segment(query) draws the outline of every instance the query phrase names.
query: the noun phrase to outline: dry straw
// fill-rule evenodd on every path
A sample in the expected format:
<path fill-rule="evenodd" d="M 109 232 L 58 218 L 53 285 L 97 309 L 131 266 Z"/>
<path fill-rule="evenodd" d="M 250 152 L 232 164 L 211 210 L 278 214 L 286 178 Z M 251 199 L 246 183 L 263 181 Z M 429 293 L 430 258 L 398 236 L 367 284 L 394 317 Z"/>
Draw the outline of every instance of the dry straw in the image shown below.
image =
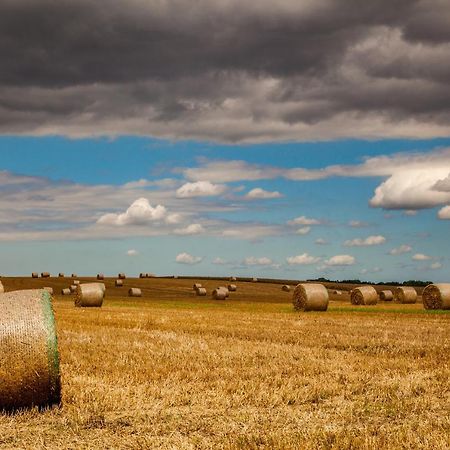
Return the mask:
<path fill-rule="evenodd" d="M 293 299 L 294 309 L 305 311 L 326 311 L 328 307 L 329 297 L 327 289 L 322 284 L 299 284 L 294 288 Z"/>
<path fill-rule="evenodd" d="M 98 275 L 97 273 L 97 280 L 102 280 L 104 279 L 104 275 L 103 273 L 99 273 Z"/>
<path fill-rule="evenodd" d="M 224 289 L 218 288 L 216 289 L 214 289 L 212 293 L 212 297 L 217 300 L 225 300 L 227 297 L 227 293 Z"/>
<path fill-rule="evenodd" d="M 411 304 L 416 303 L 417 299 L 417 292 L 413 287 L 401 286 L 402 287 L 397 287 L 395 291 L 395 300 L 400 303 L 405 304 Z"/>
<path fill-rule="evenodd" d="M 355 288 L 351 291 L 350 296 L 351 304 L 356 305 L 373 305 L 377 304 L 378 300 L 378 295 L 376 290 L 371 286 L 362 286 Z"/>
<path fill-rule="evenodd" d="M 51 296 L 46 290 L 22 290 L 0 295 L 0 308 L 2 312 L 0 316 L 0 371 L 1 375 L 0 392 L 0 409 L 9 411 L 36 406 L 45 407 L 60 404 L 61 400 L 59 361 L 56 332 Z"/>
<path fill-rule="evenodd" d="M 290 288 L 291 289 L 289 285 L 283 285 L 282 287 L 282 291 L 286 292 L 290 292 Z"/>
<path fill-rule="evenodd" d="M 125 273 L 119 273 L 118 276 L 119 279 L 125 279 L 126 277 Z"/>
<path fill-rule="evenodd" d="M 70 295 L 71 293 L 71 289 L 69 288 L 65 288 L 61 290 L 61 295 Z"/>
<path fill-rule="evenodd" d="M 33 272 L 31 276 L 33 277 L 31 278 L 38 278 L 39 277 L 38 273 L 34 272 Z"/>
<path fill-rule="evenodd" d="M 193 286 L 193 290 L 196 290 L 202 287 L 202 284 L 200 283 L 194 283 Z"/>
<path fill-rule="evenodd" d="M 380 292 L 379 296 L 380 300 L 385 301 L 392 301 L 394 297 L 393 292 L 390 290 L 384 290 Z"/>
<path fill-rule="evenodd" d="M 133 297 L 142 297 L 142 293 L 141 289 L 137 288 L 130 288 L 128 291 L 128 296 Z"/>
<path fill-rule="evenodd" d="M 117 279 L 116 281 L 115 279 L 115 286 L 118 287 L 122 287 L 123 285 L 123 281 L 121 279 Z"/>
<path fill-rule="evenodd" d="M 237 290 L 237 286 L 234 284 L 229 284 L 228 287 L 228 291 L 233 292 L 235 292 Z"/>
<path fill-rule="evenodd" d="M 50 277 L 50 273 L 48 272 L 42 272 L 41 275 L 42 278 L 46 278 Z"/>
<path fill-rule="evenodd" d="M 206 296 L 207 294 L 207 292 L 205 288 L 201 287 L 196 290 L 197 297 L 198 296 Z"/>
<path fill-rule="evenodd" d="M 425 309 L 435 309 L 450 310 L 450 283 L 441 283 L 439 284 L 432 284 L 427 286 L 424 290 L 422 294 L 422 299 Z"/>
<path fill-rule="evenodd" d="M 50 295 L 53 295 L 54 291 L 52 287 L 44 287 L 43 289 L 48 292 L 49 292 Z"/>
<path fill-rule="evenodd" d="M 101 307 L 104 299 L 105 291 L 103 283 L 87 283 L 78 285 L 77 287 L 74 304 L 78 307 Z"/>

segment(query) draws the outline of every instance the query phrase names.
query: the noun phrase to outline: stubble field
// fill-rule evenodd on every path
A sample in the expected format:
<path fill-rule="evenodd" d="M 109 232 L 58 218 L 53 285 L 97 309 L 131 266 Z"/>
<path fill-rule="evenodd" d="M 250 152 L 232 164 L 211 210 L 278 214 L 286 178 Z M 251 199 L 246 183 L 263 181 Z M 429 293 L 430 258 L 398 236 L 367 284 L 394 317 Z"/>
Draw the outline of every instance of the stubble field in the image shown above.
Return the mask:
<path fill-rule="evenodd" d="M 142 280 L 126 279 L 124 288 L 113 288 L 113 279 L 106 280 L 107 292 L 103 308 L 74 308 L 73 297 L 55 296 L 54 307 L 57 321 L 63 392 L 63 407 L 41 412 L 35 410 L 0 416 L 0 448 L 14 449 L 143 449 L 154 448 L 177 449 L 253 449 L 262 448 L 285 449 L 450 449 L 450 313 L 425 312 L 421 304 L 405 305 L 381 303 L 371 307 L 351 307 L 347 295 L 332 296 L 328 313 L 297 313 L 291 306 L 291 294 L 283 292 L 278 284 L 237 282 L 238 290 L 223 302 L 195 296 L 191 290 L 193 280 L 152 278 Z M 69 285 L 68 279 L 2 278 L 6 290 L 52 286 L 58 290 Z M 130 286 L 143 288 L 143 298 L 127 299 L 126 292 Z M 209 291 L 223 282 L 199 280 Z"/>

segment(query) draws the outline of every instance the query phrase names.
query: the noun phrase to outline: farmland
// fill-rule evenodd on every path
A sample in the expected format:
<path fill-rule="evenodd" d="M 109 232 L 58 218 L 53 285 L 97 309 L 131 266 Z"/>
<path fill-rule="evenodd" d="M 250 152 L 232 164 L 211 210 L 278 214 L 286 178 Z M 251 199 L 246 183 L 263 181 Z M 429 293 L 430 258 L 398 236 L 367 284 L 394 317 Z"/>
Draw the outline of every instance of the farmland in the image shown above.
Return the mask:
<path fill-rule="evenodd" d="M 450 313 L 423 310 L 420 298 L 417 304 L 379 303 L 375 306 L 350 306 L 347 285 L 342 295 L 332 295 L 328 311 L 324 313 L 299 313 L 292 310 L 291 293 L 282 292 L 280 284 L 237 282 L 238 290 L 225 301 L 196 297 L 192 291 L 192 279 L 125 279 L 123 288 L 113 288 L 114 279 L 106 279 L 107 292 L 103 308 L 74 309 L 72 296 L 61 297 L 59 291 L 70 284 L 68 279 L 1 278 L 7 290 L 52 286 L 55 290 L 54 308 L 57 321 L 63 392 L 63 407 L 41 412 L 35 410 L 0 416 L 0 448 L 73 449 L 107 448 L 128 449 L 142 448 L 211 449 L 301 448 L 305 449 L 398 448 L 450 448 Z M 143 298 L 127 298 L 128 287 L 141 287 Z M 210 291 L 221 283 L 214 280 L 198 280 Z"/>

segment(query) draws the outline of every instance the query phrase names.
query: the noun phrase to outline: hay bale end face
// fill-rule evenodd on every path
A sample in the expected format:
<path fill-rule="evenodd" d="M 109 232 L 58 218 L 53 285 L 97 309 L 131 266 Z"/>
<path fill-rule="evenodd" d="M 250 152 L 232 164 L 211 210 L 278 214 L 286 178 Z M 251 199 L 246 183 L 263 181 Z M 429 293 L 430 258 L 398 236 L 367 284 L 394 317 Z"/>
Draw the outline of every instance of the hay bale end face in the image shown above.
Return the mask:
<path fill-rule="evenodd" d="M 133 297 L 142 297 L 142 293 L 141 289 L 137 288 L 130 288 L 128 291 L 128 296 Z"/>
<path fill-rule="evenodd" d="M 58 277 L 63 278 L 65 277 L 65 274 L 60 272 L 58 275 Z"/>
<path fill-rule="evenodd" d="M 118 276 L 119 279 L 126 279 L 126 277 L 125 273 L 119 273 Z"/>
<path fill-rule="evenodd" d="M 88 283 L 84 284 L 81 284 L 77 286 L 75 298 L 74 302 L 76 307 L 101 307 L 104 299 L 105 291 L 103 283 Z"/>
<path fill-rule="evenodd" d="M 283 285 L 282 287 L 282 291 L 286 292 L 290 292 L 290 288 L 291 289 L 289 285 Z"/>
<path fill-rule="evenodd" d="M 395 300 L 400 303 L 405 304 L 412 304 L 416 303 L 417 299 L 417 291 L 412 287 L 404 286 L 400 286 L 402 287 L 397 287 L 395 290 Z"/>
<path fill-rule="evenodd" d="M 214 289 L 212 293 L 212 297 L 217 300 L 225 300 L 227 297 L 227 293 L 225 290 L 218 288 L 216 289 Z"/>
<path fill-rule="evenodd" d="M 199 296 L 206 296 L 207 294 L 207 292 L 205 288 L 201 287 L 200 288 L 196 290 L 196 295 Z"/>
<path fill-rule="evenodd" d="M 49 293 L 51 295 L 53 295 L 54 291 L 52 287 L 44 287 L 43 289 Z"/>
<path fill-rule="evenodd" d="M 79 276 L 77 274 L 73 273 L 71 275 L 72 278 L 76 278 Z"/>
<path fill-rule="evenodd" d="M 98 274 L 97 275 L 97 280 L 103 280 L 104 278 L 104 274 L 100 273 Z"/>
<path fill-rule="evenodd" d="M 440 283 L 438 284 L 432 284 L 427 286 L 424 290 L 422 294 L 422 298 L 423 304 L 425 309 L 432 310 L 450 310 L 450 283 Z"/>
<path fill-rule="evenodd" d="M 39 277 L 38 273 L 34 272 L 33 272 L 31 276 L 33 277 L 31 278 L 38 278 Z"/>
<path fill-rule="evenodd" d="M 351 304 L 356 305 L 376 305 L 378 301 L 378 295 L 376 290 L 371 286 L 362 286 L 355 288 L 351 291 L 350 296 Z"/>
<path fill-rule="evenodd" d="M 115 286 L 118 287 L 122 287 L 123 285 L 123 281 L 121 279 L 117 279 L 116 281 L 115 279 Z"/>
<path fill-rule="evenodd" d="M 50 277 L 50 273 L 48 272 L 42 272 L 41 275 L 42 278 L 46 278 Z"/>
<path fill-rule="evenodd" d="M 51 296 L 48 292 L 41 290 L 25 290 L 11 292 L 0 296 L 0 308 L 2 312 L 0 316 L 0 364 L 1 372 L 0 395 L 0 409 L 11 411 L 23 408 L 36 407 L 47 407 L 60 404 L 61 398 L 59 358 L 55 325 Z"/>
<path fill-rule="evenodd" d="M 295 310 L 304 311 L 326 311 L 328 307 L 329 297 L 327 289 L 321 284 L 306 284 L 299 284 L 295 287 L 293 295 L 293 304 Z"/>
<path fill-rule="evenodd" d="M 234 284 L 229 284 L 228 287 L 228 291 L 233 292 L 235 292 L 237 290 L 237 286 Z"/>
<path fill-rule="evenodd" d="M 193 286 L 193 290 L 196 290 L 202 287 L 202 284 L 200 283 L 194 283 Z"/>
<path fill-rule="evenodd" d="M 390 290 L 384 290 L 380 292 L 379 296 L 380 300 L 385 301 L 392 301 L 394 297 L 393 292 Z"/>
<path fill-rule="evenodd" d="M 61 295 L 69 295 L 73 292 L 69 289 L 71 288 L 65 288 L 61 290 Z"/>

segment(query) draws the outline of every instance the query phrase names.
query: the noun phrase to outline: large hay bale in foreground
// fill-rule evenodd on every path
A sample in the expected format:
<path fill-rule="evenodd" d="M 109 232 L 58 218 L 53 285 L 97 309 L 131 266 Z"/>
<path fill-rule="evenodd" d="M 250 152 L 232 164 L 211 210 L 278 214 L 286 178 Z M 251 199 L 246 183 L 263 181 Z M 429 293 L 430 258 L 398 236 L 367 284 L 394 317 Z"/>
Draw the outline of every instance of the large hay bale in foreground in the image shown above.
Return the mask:
<path fill-rule="evenodd" d="M 38 278 L 39 276 L 40 275 L 36 272 L 34 272 L 31 274 L 32 278 Z"/>
<path fill-rule="evenodd" d="M 412 304 L 416 303 L 417 299 L 417 291 L 412 287 L 404 286 L 400 286 L 395 289 L 395 300 L 400 303 L 405 304 Z"/>
<path fill-rule="evenodd" d="M 380 292 L 379 296 L 380 300 L 385 301 L 392 301 L 394 297 L 393 292 L 390 290 L 384 290 Z"/>
<path fill-rule="evenodd" d="M 224 290 L 220 288 L 216 288 L 218 289 L 214 289 L 212 293 L 212 297 L 217 300 L 225 300 L 227 297 L 227 292 Z"/>
<path fill-rule="evenodd" d="M 93 282 L 95 283 L 91 283 L 97 285 L 101 288 L 103 292 L 106 292 L 106 285 L 104 283 L 98 282 Z M 86 284 L 88 284 L 87 282 Z"/>
<path fill-rule="evenodd" d="M 123 280 L 119 279 L 115 280 L 115 286 L 118 287 L 122 287 L 123 285 Z"/>
<path fill-rule="evenodd" d="M 51 295 L 53 295 L 54 291 L 52 287 L 44 287 L 43 289 L 49 293 Z"/>
<path fill-rule="evenodd" d="M 229 284 L 227 288 L 228 288 L 228 291 L 233 292 L 235 292 L 237 290 L 237 286 L 234 284 Z"/>
<path fill-rule="evenodd" d="M 43 290 L 21 290 L 0 295 L 0 410 L 13 410 L 35 406 L 44 407 L 60 404 L 61 396 L 58 349 L 51 295 Z"/>
<path fill-rule="evenodd" d="M 42 272 L 41 275 L 42 278 L 46 278 L 50 277 L 50 273 L 48 272 Z"/>
<path fill-rule="evenodd" d="M 291 289 L 289 285 L 283 285 L 282 287 L 282 291 L 286 292 L 290 292 L 290 288 Z"/>
<path fill-rule="evenodd" d="M 355 288 L 350 292 L 350 296 L 351 304 L 356 305 L 376 305 L 378 301 L 378 295 L 376 290 L 371 286 L 361 286 L 356 288 Z"/>
<path fill-rule="evenodd" d="M 206 288 L 201 287 L 196 290 L 196 295 L 199 296 L 206 296 L 207 294 Z"/>
<path fill-rule="evenodd" d="M 194 283 L 193 286 L 193 290 L 196 290 L 202 287 L 202 284 L 200 283 Z"/>
<path fill-rule="evenodd" d="M 104 279 L 104 275 L 103 273 L 99 273 L 98 275 L 97 273 L 97 280 L 102 280 Z"/>
<path fill-rule="evenodd" d="M 423 304 L 425 309 L 435 309 L 450 310 L 450 283 L 440 283 L 438 284 L 431 284 L 426 286 L 422 294 L 422 298 Z"/>
<path fill-rule="evenodd" d="M 133 297 L 142 297 L 142 293 L 141 289 L 137 288 L 130 288 L 128 291 L 128 296 Z"/>
<path fill-rule="evenodd" d="M 119 273 L 118 275 L 118 279 L 126 279 L 126 277 L 125 273 Z"/>
<path fill-rule="evenodd" d="M 61 295 L 70 295 L 72 292 L 70 288 L 65 288 L 61 290 Z"/>
<path fill-rule="evenodd" d="M 87 283 L 78 285 L 77 288 L 74 303 L 76 307 L 101 307 L 104 299 L 105 290 L 102 287 L 102 283 Z"/>
<path fill-rule="evenodd" d="M 322 284 L 312 284 L 306 283 L 304 284 L 298 284 L 295 288 L 293 294 L 293 301 L 294 309 L 305 311 L 326 311 L 328 307 L 329 297 L 327 289 Z"/>

